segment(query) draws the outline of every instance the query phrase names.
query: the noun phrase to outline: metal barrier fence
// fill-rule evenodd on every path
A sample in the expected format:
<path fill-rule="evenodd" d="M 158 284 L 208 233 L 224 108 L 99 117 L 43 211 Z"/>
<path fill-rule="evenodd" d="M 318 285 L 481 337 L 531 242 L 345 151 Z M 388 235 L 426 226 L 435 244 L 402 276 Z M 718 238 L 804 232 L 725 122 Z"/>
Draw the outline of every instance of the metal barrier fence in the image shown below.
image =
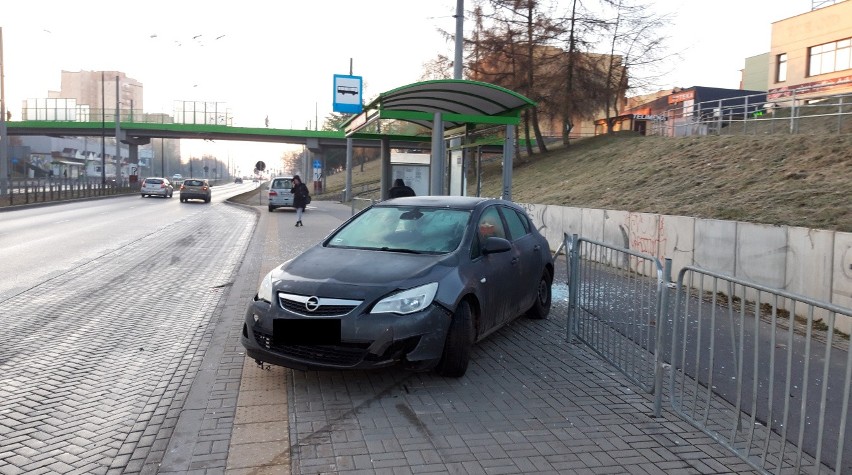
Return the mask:
<path fill-rule="evenodd" d="M 662 386 L 663 376 L 658 359 L 664 321 L 659 317 L 667 296 L 663 291 L 663 268 L 659 260 L 654 257 L 573 235 L 565 238 L 564 245 L 567 251 L 569 297 L 568 332 L 569 341 L 575 336 L 647 392 L 656 393 L 655 416 L 660 414 L 661 392 L 654 389 Z"/>
<path fill-rule="evenodd" d="M 793 90 L 781 99 L 767 100 L 767 94 L 748 95 L 702 102 L 670 109 L 665 112 L 665 120 L 652 122 L 648 129 L 648 135 L 687 136 L 696 135 L 743 135 L 798 134 L 814 135 L 823 134 L 852 134 L 852 94 L 842 94 L 815 96 L 807 89 Z"/>
<path fill-rule="evenodd" d="M 838 316 L 852 316 L 852 310 L 691 266 L 681 269 L 676 284 L 668 283 L 669 260 L 664 268 L 657 258 L 574 235 L 565 237 L 560 249 L 566 249 L 569 298 L 567 324 L 568 340 L 578 339 L 646 392 L 654 394 L 654 416 L 660 416 L 664 397 L 668 398 L 673 411 L 729 449 L 761 473 L 788 474 L 852 473 L 852 412 L 849 408 L 852 389 L 852 356 L 848 337 L 833 328 Z"/>
<path fill-rule="evenodd" d="M 138 191 L 138 185 L 135 189 L 125 179 L 122 183 L 111 179 L 104 182 L 99 178 L 95 179 L 65 178 L 48 178 L 46 179 L 34 179 L 12 180 L 8 181 L 5 195 L 0 196 L 0 206 L 6 206 L 66 200 L 71 199 L 124 194 Z"/>
<path fill-rule="evenodd" d="M 693 267 L 685 267 L 678 275 L 672 320 L 671 355 L 668 394 L 675 412 L 733 451 L 762 473 L 852 473 L 852 439 L 847 432 L 850 425 L 850 380 L 852 376 L 852 358 L 848 340 L 833 330 L 836 315 L 852 315 L 851 310 Z M 829 316 L 822 326 L 814 317 L 819 309 Z"/>

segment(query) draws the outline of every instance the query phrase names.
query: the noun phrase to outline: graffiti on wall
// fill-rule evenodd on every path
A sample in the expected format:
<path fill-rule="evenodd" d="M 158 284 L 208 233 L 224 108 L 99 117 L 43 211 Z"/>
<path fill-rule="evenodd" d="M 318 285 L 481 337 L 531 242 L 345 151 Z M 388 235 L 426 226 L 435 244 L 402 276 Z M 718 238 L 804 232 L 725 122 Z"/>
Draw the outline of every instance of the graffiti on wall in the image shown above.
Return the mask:
<path fill-rule="evenodd" d="M 665 216 L 642 213 L 630 213 L 629 218 L 629 248 L 635 251 L 654 256 L 663 259 L 662 255 L 665 248 L 667 238 L 664 231 L 665 223 Z"/>

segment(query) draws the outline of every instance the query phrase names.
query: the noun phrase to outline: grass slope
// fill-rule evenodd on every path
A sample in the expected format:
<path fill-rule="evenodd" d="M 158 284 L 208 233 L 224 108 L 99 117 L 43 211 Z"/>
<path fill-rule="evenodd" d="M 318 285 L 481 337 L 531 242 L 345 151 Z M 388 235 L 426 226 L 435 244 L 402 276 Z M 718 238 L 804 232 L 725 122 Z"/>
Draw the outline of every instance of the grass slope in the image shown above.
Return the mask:
<path fill-rule="evenodd" d="M 675 138 L 618 134 L 613 136 L 600 136 L 577 141 L 570 146 L 515 160 L 513 179 L 513 200 L 520 202 L 621 210 L 805 227 L 852 232 L 852 135 L 832 135 L 706 136 Z M 501 163 L 498 159 L 483 166 L 483 196 L 499 196 L 502 185 Z M 353 189 L 368 188 L 379 180 L 379 162 L 372 161 L 361 167 L 353 167 Z M 326 197 L 338 197 L 345 185 L 345 172 L 328 177 Z M 471 175 L 468 183 L 476 183 Z"/>

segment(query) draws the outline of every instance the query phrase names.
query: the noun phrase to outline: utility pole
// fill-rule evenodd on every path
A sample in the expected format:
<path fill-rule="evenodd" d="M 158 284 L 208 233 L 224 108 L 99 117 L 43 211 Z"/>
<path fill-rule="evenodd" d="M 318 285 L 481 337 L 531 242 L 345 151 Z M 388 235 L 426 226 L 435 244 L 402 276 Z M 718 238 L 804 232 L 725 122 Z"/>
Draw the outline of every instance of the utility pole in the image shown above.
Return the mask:
<path fill-rule="evenodd" d="M 120 93 L 119 76 L 115 75 L 116 89 L 115 123 L 115 144 L 116 174 L 116 181 L 118 186 L 121 186 L 122 182 L 121 175 L 121 160 L 120 145 L 121 141 L 120 132 Z"/>
<path fill-rule="evenodd" d="M 105 161 L 105 106 L 106 108 L 105 99 L 105 73 L 106 72 L 102 71 L 101 79 L 102 91 L 102 105 L 101 103 L 102 119 L 101 149 L 102 165 L 101 167 L 102 171 L 102 186 L 106 184 Z"/>

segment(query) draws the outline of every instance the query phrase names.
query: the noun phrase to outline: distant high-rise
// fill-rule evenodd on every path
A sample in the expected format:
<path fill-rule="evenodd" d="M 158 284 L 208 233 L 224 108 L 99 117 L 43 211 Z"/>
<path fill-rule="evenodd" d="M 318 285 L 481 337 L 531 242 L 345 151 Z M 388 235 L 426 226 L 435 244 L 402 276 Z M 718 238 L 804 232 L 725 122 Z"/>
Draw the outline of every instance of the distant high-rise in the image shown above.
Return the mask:
<path fill-rule="evenodd" d="M 120 110 L 127 111 L 133 110 L 141 113 L 143 109 L 143 87 L 141 83 L 134 79 L 127 77 L 125 73 L 116 71 L 61 71 L 61 89 L 50 96 L 69 99 L 76 99 L 77 103 L 89 105 L 94 113 L 104 107 L 104 103 L 109 114 L 115 110 L 116 88 L 116 77 L 119 77 L 119 94 Z"/>

